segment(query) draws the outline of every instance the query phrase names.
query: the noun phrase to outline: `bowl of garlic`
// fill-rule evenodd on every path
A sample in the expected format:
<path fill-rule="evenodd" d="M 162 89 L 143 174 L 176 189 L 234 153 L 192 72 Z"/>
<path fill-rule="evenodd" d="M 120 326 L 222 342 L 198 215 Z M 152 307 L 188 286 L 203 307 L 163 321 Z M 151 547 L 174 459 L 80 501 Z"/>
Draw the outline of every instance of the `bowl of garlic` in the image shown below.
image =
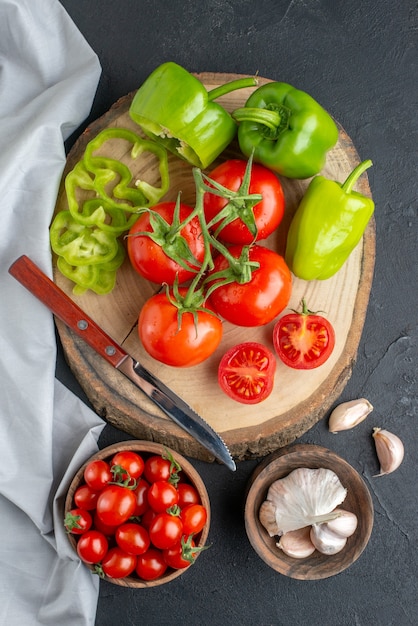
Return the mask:
<path fill-rule="evenodd" d="M 278 572 L 289 577 L 302 580 L 315 580 L 331 577 L 343 571 L 358 559 L 368 543 L 373 527 L 373 504 L 369 490 L 360 475 L 343 459 L 328 449 L 310 444 L 299 444 L 285 447 L 268 456 L 258 465 L 249 482 L 245 506 L 245 525 L 248 538 L 253 548 L 265 563 Z"/>

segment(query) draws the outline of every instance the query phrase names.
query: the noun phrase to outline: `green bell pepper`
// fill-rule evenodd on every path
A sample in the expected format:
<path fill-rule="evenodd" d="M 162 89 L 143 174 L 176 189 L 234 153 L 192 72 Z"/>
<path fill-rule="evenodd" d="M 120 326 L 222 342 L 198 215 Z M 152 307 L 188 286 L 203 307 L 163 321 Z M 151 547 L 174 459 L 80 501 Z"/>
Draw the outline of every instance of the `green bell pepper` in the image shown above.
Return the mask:
<path fill-rule="evenodd" d="M 252 93 L 244 107 L 234 110 L 231 116 L 239 122 L 238 137 L 239 146 L 244 155 L 249 157 L 254 150 L 254 161 L 262 164 L 283 176 L 290 178 L 304 179 L 318 174 L 325 164 L 326 154 L 336 143 L 338 138 L 338 128 L 330 115 L 308 94 L 282 82 L 272 82 L 261 86 Z"/>
<path fill-rule="evenodd" d="M 172 62 L 167 62 L 156 68 L 137 91 L 130 106 L 129 113 L 132 120 L 140 126 L 145 134 L 194 166 L 201 168 L 207 168 L 229 144 L 235 136 L 238 127 L 229 113 L 214 100 L 234 90 L 257 85 L 257 79 L 253 77 L 235 80 L 220 86 L 208 92 L 202 83 L 184 68 Z"/>
<path fill-rule="evenodd" d="M 304 280 L 327 279 L 334 275 L 343 265 L 359 242 L 374 211 L 374 203 L 372 199 L 352 190 L 357 180 L 372 164 L 372 160 L 365 160 L 356 167 L 343 184 L 318 176 L 312 179 L 299 205 L 290 225 L 286 245 L 285 260 L 294 275 Z"/>

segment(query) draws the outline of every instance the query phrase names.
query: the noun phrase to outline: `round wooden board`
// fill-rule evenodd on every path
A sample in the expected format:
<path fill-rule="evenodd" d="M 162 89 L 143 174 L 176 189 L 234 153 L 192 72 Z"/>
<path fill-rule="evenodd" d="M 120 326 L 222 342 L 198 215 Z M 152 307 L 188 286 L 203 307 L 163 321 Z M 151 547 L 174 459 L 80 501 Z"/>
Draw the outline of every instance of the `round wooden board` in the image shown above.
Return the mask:
<path fill-rule="evenodd" d="M 127 258 L 118 272 L 116 287 L 109 295 L 99 296 L 91 292 L 78 297 L 72 294 L 72 283 L 61 275 L 54 264 L 54 281 L 111 336 L 184 399 L 220 433 L 236 460 L 262 456 L 292 442 L 322 418 L 341 393 L 352 372 L 363 327 L 373 275 L 375 252 L 375 224 L 372 218 L 361 241 L 339 272 L 327 281 L 304 281 L 294 277 L 289 308 L 298 308 L 303 296 L 311 309 L 324 311 L 336 330 L 336 344 L 333 354 L 322 367 L 308 371 L 299 371 L 288 368 L 278 361 L 273 394 L 262 403 L 254 406 L 236 403 L 221 392 L 217 382 L 217 367 L 223 353 L 231 346 L 246 340 L 259 341 L 273 349 L 271 336 L 274 323 L 258 328 L 242 328 L 224 322 L 224 335 L 220 346 L 213 356 L 199 366 L 183 369 L 165 366 L 147 356 L 139 341 L 136 327 L 139 310 L 147 298 L 158 290 L 157 286 L 141 279 L 131 268 Z M 166 416 L 119 372 L 115 370 L 58 320 L 55 320 L 68 364 L 97 412 L 111 424 L 139 439 L 154 440 L 165 444 L 188 456 L 209 461 L 214 460 L 204 448 Z M 128 111 L 134 93 L 119 100 L 106 114 L 89 126 L 69 153 L 57 201 L 56 211 L 68 208 L 63 185 L 66 175 L 83 155 L 87 143 L 101 130 L 108 127 L 126 127 L 140 134 L 139 128 L 131 121 Z M 322 175 L 343 182 L 359 161 L 356 150 L 344 129 L 340 127 L 338 144 L 330 151 Z M 293 214 L 309 182 L 281 178 L 286 198 L 286 211 L 284 219 L 278 230 L 264 244 L 284 254 L 287 230 Z M 169 155 L 170 190 L 163 200 L 175 200 L 180 190 L 184 202 L 194 205 L 194 184 L 190 166 L 175 156 Z M 152 156 L 145 156 L 134 175 L 138 178 L 157 183 L 158 171 Z M 238 90 L 218 100 L 229 111 L 243 105 L 254 88 Z M 196 75 L 210 89 L 240 76 L 233 74 L 204 74 Z M 128 159 L 127 146 L 109 143 L 107 155 L 122 160 Z M 227 158 L 243 158 L 235 140 L 209 170 Z M 357 184 L 357 190 L 371 197 L 368 180 L 365 174 Z M 259 85 L 269 81 L 260 77 Z"/>

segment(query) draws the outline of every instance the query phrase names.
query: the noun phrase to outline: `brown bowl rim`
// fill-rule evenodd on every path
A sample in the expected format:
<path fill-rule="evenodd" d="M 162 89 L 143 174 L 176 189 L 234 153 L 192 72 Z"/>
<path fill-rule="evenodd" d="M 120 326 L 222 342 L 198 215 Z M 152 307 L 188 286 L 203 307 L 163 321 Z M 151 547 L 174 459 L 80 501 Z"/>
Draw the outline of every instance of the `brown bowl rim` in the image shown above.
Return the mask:
<path fill-rule="evenodd" d="M 339 574 L 354 563 L 364 550 L 370 538 L 373 526 L 374 512 L 372 499 L 369 490 L 361 476 L 349 463 L 327 448 L 313 444 L 297 444 L 287 446 L 264 458 L 251 475 L 247 488 L 244 513 L 246 533 L 252 546 L 260 558 L 274 570 L 288 577 L 301 580 L 319 580 Z M 298 467 L 307 467 L 314 468 L 325 467 L 333 470 L 339 477 L 342 483 L 348 490 L 346 499 L 341 506 L 356 513 L 358 517 L 358 526 L 355 533 L 348 539 L 345 548 L 338 554 L 331 556 L 322 555 L 317 551 L 310 557 L 303 559 L 288 557 L 275 545 L 277 538 L 270 537 L 258 518 L 259 509 L 267 494 L 268 488 L 274 480 L 283 477 Z M 350 483 L 340 477 L 340 473 L 349 477 Z M 355 506 L 359 501 L 363 502 L 361 508 Z"/>
<path fill-rule="evenodd" d="M 186 458 L 176 451 L 163 444 L 142 440 L 128 440 L 112 444 L 100 450 L 85 461 L 73 477 L 68 489 L 64 505 L 64 516 L 73 506 L 73 496 L 76 489 L 83 479 L 84 469 L 92 460 L 109 458 L 120 451 L 130 450 L 152 455 L 156 454 L 161 455 L 166 449 L 180 465 L 184 474 L 197 489 L 202 503 L 207 509 L 207 521 L 200 535 L 197 546 L 202 548 L 206 543 L 209 532 L 211 517 L 209 496 L 205 485 L 200 475 L 194 467 Z M 133 588 L 148 588 L 158 586 L 170 582 L 190 569 L 186 568 L 177 570 L 170 568 L 159 578 L 151 581 L 145 581 L 133 576 L 116 579 L 107 576 L 104 581 L 121 586 Z M 69 541 L 75 552 L 77 541 L 75 535 L 67 533 Z M 94 568 L 88 564 L 84 564 L 93 572 Z M 195 559 L 201 554 L 197 552 Z"/>

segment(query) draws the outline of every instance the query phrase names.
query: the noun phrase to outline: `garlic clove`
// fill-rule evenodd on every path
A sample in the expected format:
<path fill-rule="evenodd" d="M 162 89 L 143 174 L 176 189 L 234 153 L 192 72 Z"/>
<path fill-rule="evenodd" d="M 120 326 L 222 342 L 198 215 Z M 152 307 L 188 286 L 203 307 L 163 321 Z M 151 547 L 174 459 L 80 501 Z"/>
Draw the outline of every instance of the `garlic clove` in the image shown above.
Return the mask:
<path fill-rule="evenodd" d="M 333 555 L 338 553 L 346 546 L 347 538 L 337 534 L 329 529 L 328 525 L 325 523 L 323 524 L 313 524 L 310 531 L 310 539 L 317 550 L 323 554 L 328 555 Z"/>
<path fill-rule="evenodd" d="M 276 508 L 274 504 L 266 499 L 261 505 L 259 512 L 259 519 L 264 528 L 266 529 L 270 537 L 272 537 L 278 534 L 276 519 Z"/>
<path fill-rule="evenodd" d="M 330 432 L 335 434 L 335 433 L 353 428 L 363 421 L 369 413 L 373 411 L 373 406 L 368 400 L 364 398 L 343 403 L 337 406 L 332 412 L 329 419 L 328 427 Z"/>
<path fill-rule="evenodd" d="M 357 527 L 358 523 L 357 517 L 353 512 L 347 511 L 343 509 L 337 508 L 334 512 L 340 514 L 336 518 L 327 522 L 326 524 L 329 530 L 342 537 L 348 537 L 352 535 L 355 531 Z"/>
<path fill-rule="evenodd" d="M 380 464 L 380 473 L 374 476 L 380 476 L 388 474 L 396 470 L 402 462 L 404 457 L 404 445 L 400 438 L 396 435 L 386 430 L 376 427 L 374 427 L 372 435 L 375 442 L 376 451 Z"/>
<path fill-rule="evenodd" d="M 276 544 L 287 556 L 294 558 L 306 558 L 313 554 L 315 547 L 310 538 L 310 526 L 308 526 L 303 528 L 285 533 Z"/>

